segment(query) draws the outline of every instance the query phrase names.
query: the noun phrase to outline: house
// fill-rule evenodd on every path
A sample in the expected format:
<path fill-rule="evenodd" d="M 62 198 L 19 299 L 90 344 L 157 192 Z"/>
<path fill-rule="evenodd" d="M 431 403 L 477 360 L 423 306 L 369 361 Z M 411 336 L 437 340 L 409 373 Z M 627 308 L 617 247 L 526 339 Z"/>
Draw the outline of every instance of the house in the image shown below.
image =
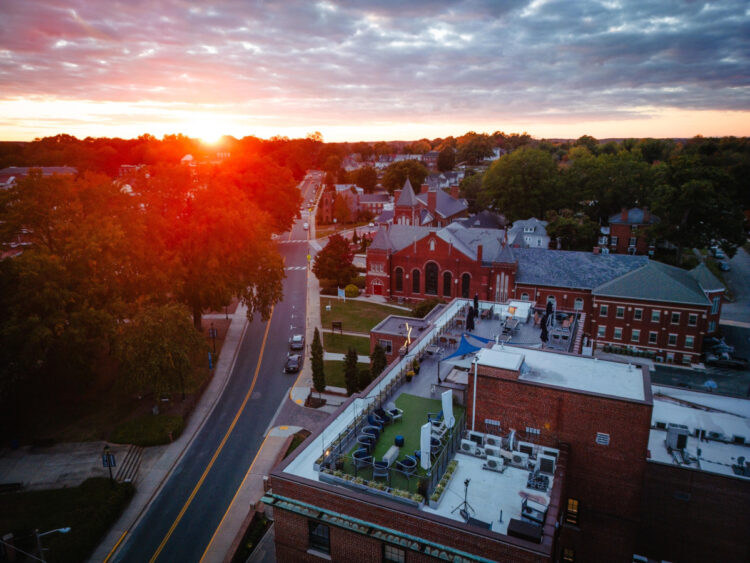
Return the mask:
<path fill-rule="evenodd" d="M 419 195 L 415 193 L 408 178 L 402 190 L 397 190 L 394 195 L 394 223 L 404 225 L 431 226 L 441 227 L 449 224 L 454 220 L 464 217 L 468 214 L 468 204 L 465 199 L 458 199 L 458 186 L 453 186 L 450 193 L 440 189 L 432 189 L 426 184 L 422 184 Z"/>
<path fill-rule="evenodd" d="M 326 188 L 320 198 L 318 205 L 317 218 L 321 223 L 328 224 L 332 223 L 335 216 L 335 202 L 340 201 L 344 203 L 348 209 L 349 215 L 349 221 L 355 221 L 361 212 L 360 199 L 364 194 L 364 190 L 354 184 L 335 184 L 332 189 Z"/>
<path fill-rule="evenodd" d="M 608 232 L 602 231 L 600 237 L 600 245 L 604 248 L 608 248 L 609 252 L 623 254 L 646 254 L 653 255 L 655 244 L 648 231 L 649 227 L 659 222 L 659 218 L 650 214 L 648 207 L 642 208 L 623 208 L 620 213 L 609 217 L 609 223 Z"/>
<path fill-rule="evenodd" d="M 436 151 L 428 151 L 422 155 L 422 162 L 427 168 L 432 170 L 437 169 L 438 160 L 440 152 Z"/>
<path fill-rule="evenodd" d="M 39 170 L 43 176 L 50 176 L 55 174 L 62 175 L 74 175 L 78 172 L 76 168 L 65 166 L 50 166 L 28 167 L 19 167 L 13 166 L 0 169 L 0 189 L 11 187 L 19 179 L 29 175 L 30 171 Z"/>
<path fill-rule="evenodd" d="M 509 244 L 515 248 L 549 248 L 550 238 L 547 234 L 546 229 L 548 222 L 540 220 L 533 217 L 527 220 L 519 220 L 514 222 L 512 226 L 508 231 L 508 238 Z"/>
<path fill-rule="evenodd" d="M 553 250 L 542 248 L 514 248 L 507 243 L 505 231 L 500 229 L 468 228 L 461 222 L 455 222 L 441 229 L 396 222 L 392 226 L 380 227 L 367 251 L 365 293 L 409 301 L 438 297 L 444 299 L 477 297 L 499 303 L 514 299 L 536 303 L 543 308 L 550 302 L 556 311 L 567 311 L 579 315 L 586 342 L 594 347 L 637 350 L 659 361 L 689 364 L 699 362 L 703 335 L 716 332 L 721 311 L 721 287 L 717 280 L 702 268 L 689 272 L 651 261 L 646 256 Z"/>

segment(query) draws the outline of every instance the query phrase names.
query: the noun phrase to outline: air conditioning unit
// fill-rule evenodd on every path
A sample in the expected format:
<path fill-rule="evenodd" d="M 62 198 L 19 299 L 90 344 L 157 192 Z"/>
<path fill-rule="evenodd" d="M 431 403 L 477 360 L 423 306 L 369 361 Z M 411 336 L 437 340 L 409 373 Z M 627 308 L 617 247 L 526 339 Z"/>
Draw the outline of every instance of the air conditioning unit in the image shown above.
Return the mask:
<path fill-rule="evenodd" d="M 489 434 L 485 434 L 485 445 L 499 448 L 502 447 L 502 439 L 501 437 Z"/>
<path fill-rule="evenodd" d="M 505 466 L 504 459 L 500 457 L 488 456 L 487 461 L 483 464 L 483 468 L 489 470 L 493 471 L 500 472 L 504 471 Z"/>
<path fill-rule="evenodd" d="M 501 452 L 500 454 L 501 448 L 498 446 L 494 446 L 486 445 L 484 449 L 485 454 L 488 456 L 501 457 Z"/>
<path fill-rule="evenodd" d="M 669 423 L 667 429 L 667 433 L 666 444 L 668 448 L 681 450 L 686 447 L 689 434 L 689 430 L 686 425 Z"/>
<path fill-rule="evenodd" d="M 555 467 L 555 463 L 556 459 L 553 457 L 545 455 L 539 455 L 536 464 L 535 469 L 541 473 L 549 474 L 550 475 L 554 475 Z"/>
<path fill-rule="evenodd" d="M 471 431 L 467 431 L 467 438 L 473 442 L 480 447 L 484 445 L 484 434 L 479 432 Z"/>
<path fill-rule="evenodd" d="M 467 454 L 471 455 L 475 455 L 477 449 L 477 445 L 473 441 L 462 438 L 460 446 L 460 451 Z"/>
<path fill-rule="evenodd" d="M 523 468 L 528 468 L 529 455 L 527 453 L 519 452 L 512 452 L 512 458 L 511 463 L 515 466 Z"/>
<path fill-rule="evenodd" d="M 517 450 L 523 453 L 527 453 L 531 457 L 535 457 L 535 454 L 538 448 L 538 446 L 532 443 L 520 441 L 517 444 Z"/>

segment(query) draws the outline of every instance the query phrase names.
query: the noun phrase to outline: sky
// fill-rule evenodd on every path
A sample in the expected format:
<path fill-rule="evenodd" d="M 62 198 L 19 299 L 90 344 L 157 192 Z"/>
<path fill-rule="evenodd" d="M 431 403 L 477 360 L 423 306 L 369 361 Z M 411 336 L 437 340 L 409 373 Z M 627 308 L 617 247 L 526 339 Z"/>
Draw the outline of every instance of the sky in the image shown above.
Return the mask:
<path fill-rule="evenodd" d="M 303 137 L 318 130 L 326 141 L 410 140 L 461 135 L 466 132 L 527 132 L 536 138 L 639 137 L 746 136 L 750 134 L 750 4 L 746 0 L 706 2 L 667 0 L 548 1 L 486 0 L 289 1 L 231 0 L 220 1 L 4 0 L 0 5 L 0 140 L 26 140 L 63 133 L 82 137 L 131 137 L 179 133 L 210 140 L 222 135 Z"/>

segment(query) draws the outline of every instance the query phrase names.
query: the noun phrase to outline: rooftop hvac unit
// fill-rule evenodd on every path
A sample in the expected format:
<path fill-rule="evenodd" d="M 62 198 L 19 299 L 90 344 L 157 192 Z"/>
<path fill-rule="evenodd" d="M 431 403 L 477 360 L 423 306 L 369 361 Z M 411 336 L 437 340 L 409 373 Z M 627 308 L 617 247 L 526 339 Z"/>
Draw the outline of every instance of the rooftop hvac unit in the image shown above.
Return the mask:
<path fill-rule="evenodd" d="M 557 459 L 559 455 L 559 450 L 552 448 L 543 448 L 541 453 L 544 455 Z"/>
<path fill-rule="evenodd" d="M 485 434 L 473 431 L 467 431 L 467 438 L 472 441 L 478 446 L 483 446 L 484 442 L 484 435 Z"/>
<path fill-rule="evenodd" d="M 527 468 L 528 466 L 529 455 L 527 453 L 519 452 L 512 452 L 512 458 L 511 463 L 516 466 L 523 468 Z"/>
<path fill-rule="evenodd" d="M 534 453 L 536 450 L 536 445 L 531 443 L 519 441 L 517 447 L 518 451 L 525 453 L 527 453 L 530 457 L 534 457 Z"/>
<path fill-rule="evenodd" d="M 467 454 L 471 455 L 475 455 L 477 447 L 473 441 L 462 438 L 460 446 L 460 451 Z"/>
<path fill-rule="evenodd" d="M 488 456 L 486 461 L 483 465 L 483 468 L 489 470 L 493 471 L 500 472 L 504 471 L 505 465 L 503 457 Z"/>
<path fill-rule="evenodd" d="M 498 446 L 493 446 L 487 445 L 484 449 L 485 454 L 488 456 L 500 457 L 501 455 L 500 450 L 502 449 Z"/>
<path fill-rule="evenodd" d="M 668 448 L 680 450 L 685 449 L 689 433 L 689 429 L 686 425 L 670 423 L 667 428 L 666 444 Z"/>
<path fill-rule="evenodd" d="M 485 437 L 485 445 L 499 448 L 502 447 L 502 438 L 498 436 L 487 434 Z"/>
<path fill-rule="evenodd" d="M 539 455 L 537 459 L 536 466 L 536 470 L 540 472 L 545 474 L 554 475 L 555 467 L 555 458 L 550 456 L 544 455 Z"/>

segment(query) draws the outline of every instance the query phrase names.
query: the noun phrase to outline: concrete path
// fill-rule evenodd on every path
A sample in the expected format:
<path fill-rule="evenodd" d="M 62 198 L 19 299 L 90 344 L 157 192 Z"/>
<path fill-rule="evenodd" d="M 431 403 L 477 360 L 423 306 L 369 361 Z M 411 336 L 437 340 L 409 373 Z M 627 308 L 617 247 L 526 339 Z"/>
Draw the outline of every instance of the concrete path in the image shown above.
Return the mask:
<path fill-rule="evenodd" d="M 345 361 L 346 354 L 338 353 L 324 352 L 324 360 L 341 361 Z M 357 358 L 358 363 L 365 363 L 369 364 L 370 361 L 369 356 L 358 355 L 358 360 Z"/>

